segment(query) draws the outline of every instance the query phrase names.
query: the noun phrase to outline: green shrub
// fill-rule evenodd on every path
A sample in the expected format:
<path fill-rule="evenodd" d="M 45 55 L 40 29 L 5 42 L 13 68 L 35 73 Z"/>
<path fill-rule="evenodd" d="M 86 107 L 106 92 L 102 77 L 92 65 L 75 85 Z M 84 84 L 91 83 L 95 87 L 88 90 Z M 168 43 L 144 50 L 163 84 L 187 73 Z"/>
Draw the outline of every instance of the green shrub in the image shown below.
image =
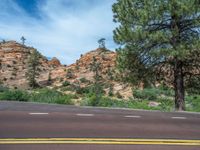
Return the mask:
<path fill-rule="evenodd" d="M 157 90 L 157 92 L 160 96 L 162 94 L 163 95 L 171 97 L 174 97 L 174 90 L 173 89 L 166 86 L 166 85 L 162 85 L 158 87 Z"/>
<path fill-rule="evenodd" d="M 108 95 L 112 97 L 114 95 L 113 92 L 113 86 L 110 86 L 109 88 Z"/>
<path fill-rule="evenodd" d="M 162 111 L 173 111 L 174 109 L 174 100 L 168 99 L 163 99 L 159 100 L 161 104 L 159 105 L 159 109 Z"/>
<path fill-rule="evenodd" d="M 64 81 L 62 84 L 62 86 L 69 86 L 70 84 L 70 82 L 68 81 Z"/>
<path fill-rule="evenodd" d="M 3 86 L 4 85 L 0 85 L 0 92 L 3 92 L 8 91 L 8 88 Z"/>
<path fill-rule="evenodd" d="M 99 101 L 98 106 L 107 107 L 114 107 L 114 100 L 110 98 L 106 97 L 101 97 L 103 98 Z"/>
<path fill-rule="evenodd" d="M 74 91 L 78 94 L 86 94 L 86 95 L 90 93 L 92 93 L 93 95 L 94 91 L 94 86 L 92 85 L 84 87 L 79 86 L 81 85 L 74 85 L 76 84 L 72 85 L 72 87 L 71 87 L 73 90 Z"/>
<path fill-rule="evenodd" d="M 196 94 L 197 95 L 198 94 L 199 96 L 200 92 L 200 76 L 192 76 L 189 81 L 186 82 L 186 87 L 185 87 L 187 92 L 190 94 Z"/>
<path fill-rule="evenodd" d="M 138 99 L 155 100 L 157 99 L 157 94 L 158 90 L 156 89 L 145 89 L 143 90 L 133 90 L 133 96 Z"/>
<path fill-rule="evenodd" d="M 128 105 L 127 101 L 122 100 L 114 99 L 107 97 L 101 97 L 103 98 L 99 101 L 98 106 L 105 107 L 121 107 L 128 108 Z"/>
<path fill-rule="evenodd" d="M 83 101 L 83 105 L 90 106 L 98 106 L 98 102 L 95 95 L 90 95 L 92 96 L 86 97 Z"/>
<path fill-rule="evenodd" d="M 128 108 L 137 109 L 154 110 L 169 111 L 173 111 L 174 107 L 174 101 L 170 99 L 161 99 L 158 101 L 162 104 L 158 105 L 160 106 L 154 107 L 149 106 L 149 100 L 137 100 L 131 99 L 127 100 L 115 99 L 108 97 L 101 97 L 101 98 L 97 100 L 94 94 L 89 94 L 82 100 L 81 105 L 87 106 L 91 106 L 108 107 L 117 107 Z"/>
<path fill-rule="evenodd" d="M 5 91 L 0 94 L 0 99 L 2 100 L 6 100 L 21 101 L 28 101 L 29 97 L 29 94 L 27 92 L 19 90 L 7 90 Z"/>
<path fill-rule="evenodd" d="M 67 95 L 63 94 L 60 92 L 54 90 L 46 89 L 40 89 L 40 90 L 33 92 L 32 93 L 30 98 L 29 101 L 40 102 L 47 103 L 51 103 L 66 104 L 72 104 L 72 100 L 71 100 L 73 97 L 73 95 Z"/>
<path fill-rule="evenodd" d="M 78 84 L 72 84 L 71 86 L 72 90 L 76 92 L 78 94 L 83 94 L 84 92 L 84 88 L 82 87 Z"/>
<path fill-rule="evenodd" d="M 185 99 L 186 105 L 186 109 L 189 111 L 200 112 L 200 95 L 195 94 L 193 95 L 186 96 L 186 101 Z"/>
<path fill-rule="evenodd" d="M 83 99 L 81 105 L 90 106 L 108 107 L 119 107 L 126 108 L 143 109 L 160 109 L 158 108 L 153 108 L 148 106 L 148 102 L 147 100 L 145 101 L 128 100 L 115 99 L 107 97 L 103 97 L 97 101 L 95 98 L 97 98 L 93 95 L 91 96 L 89 96 Z"/>
<path fill-rule="evenodd" d="M 174 92 L 173 89 L 165 88 L 159 87 L 161 88 L 148 88 L 141 90 L 133 90 L 133 94 L 134 98 L 146 100 L 156 100 L 160 99 L 162 95 L 168 97 L 172 97 L 174 96 Z"/>
<path fill-rule="evenodd" d="M 85 78 L 80 78 L 80 82 L 83 83 L 88 83 L 89 81 Z"/>
<path fill-rule="evenodd" d="M 1 93 L 0 94 L 0 100 L 5 100 L 22 101 L 39 102 L 45 103 L 49 103 L 66 104 L 73 104 L 72 101 L 72 100 L 75 96 L 70 94 L 66 95 L 54 90 L 46 89 L 39 89 L 34 91 L 28 92 L 20 90 L 8 90 Z"/>
<path fill-rule="evenodd" d="M 60 96 L 56 99 L 55 103 L 60 104 L 66 104 L 70 105 L 73 104 L 72 101 L 73 98 L 75 98 L 74 95 L 67 94 L 69 95 Z"/>
<path fill-rule="evenodd" d="M 63 91 L 74 91 L 74 89 L 72 87 L 68 86 L 66 87 L 61 87 L 60 90 Z"/>
<path fill-rule="evenodd" d="M 81 105 L 86 106 L 95 106 L 110 107 L 114 105 L 112 105 L 113 103 L 112 99 L 106 97 L 102 97 L 98 99 L 97 98 L 95 95 L 96 94 L 89 93 L 91 94 L 87 94 L 85 98 L 82 100 Z"/>
<path fill-rule="evenodd" d="M 153 107 L 150 107 L 148 106 L 149 102 L 148 100 L 140 100 L 142 101 L 134 100 L 130 100 L 126 103 L 128 103 L 127 106 L 128 104 L 128 108 L 139 109 L 152 110 L 156 109 L 155 110 L 157 109 Z"/>

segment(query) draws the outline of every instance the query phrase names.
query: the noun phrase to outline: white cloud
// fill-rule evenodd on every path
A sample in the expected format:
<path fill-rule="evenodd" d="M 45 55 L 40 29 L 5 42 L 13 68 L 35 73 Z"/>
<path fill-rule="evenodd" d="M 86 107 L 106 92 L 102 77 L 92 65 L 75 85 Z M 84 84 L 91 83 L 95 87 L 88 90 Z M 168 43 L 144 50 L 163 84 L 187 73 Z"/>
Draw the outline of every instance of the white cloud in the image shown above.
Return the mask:
<path fill-rule="evenodd" d="M 90 50 L 94 49 L 98 47 L 97 40 L 102 37 L 105 37 L 107 40 L 107 47 L 112 50 L 115 46 L 112 40 L 112 32 L 116 25 L 112 21 L 112 12 L 111 7 L 115 0 L 47 0 L 41 4 L 38 0 L 38 11 L 40 19 L 32 17 L 28 14 L 20 7 L 14 1 L 8 0 L 3 0 L 0 5 L 0 9 L 3 8 L 0 14 L 0 18 L 4 17 L 5 18 L 0 20 L 0 34 L 2 38 L 9 39 L 19 40 L 23 34 L 27 39 L 27 44 L 32 46 L 36 48 L 43 54 L 50 57 L 56 56 L 64 63 L 69 64 L 75 62 L 75 60 L 79 58 L 80 54 L 82 54 Z"/>

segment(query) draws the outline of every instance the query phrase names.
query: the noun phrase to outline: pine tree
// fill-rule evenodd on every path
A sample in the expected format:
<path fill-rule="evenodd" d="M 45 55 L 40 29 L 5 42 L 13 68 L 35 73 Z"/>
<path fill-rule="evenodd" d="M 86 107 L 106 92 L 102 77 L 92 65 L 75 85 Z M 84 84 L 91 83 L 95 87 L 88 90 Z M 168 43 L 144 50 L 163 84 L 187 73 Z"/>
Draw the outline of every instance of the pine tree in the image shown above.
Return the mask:
<path fill-rule="evenodd" d="M 200 70 L 200 61 L 198 56 L 200 53 L 200 4 L 198 0 L 118 0 L 113 5 L 114 21 L 120 24 L 114 31 L 114 41 L 121 46 L 118 50 L 118 63 L 120 68 L 129 75 L 130 82 L 141 81 L 147 81 L 148 77 L 152 78 L 156 75 L 152 72 L 159 66 L 166 65 L 173 67 L 173 75 L 175 95 L 175 110 L 185 110 L 184 96 L 185 98 L 184 80 L 187 76 L 193 74 L 194 70 Z"/>
<path fill-rule="evenodd" d="M 102 79 L 102 77 L 100 73 L 101 67 L 101 63 L 97 61 L 98 60 L 94 57 L 93 56 L 93 60 L 90 67 L 90 70 L 93 71 L 94 75 L 94 79 L 93 90 L 95 96 L 95 100 L 94 105 L 97 105 L 102 96 L 103 90 L 101 81 Z"/>
<path fill-rule="evenodd" d="M 99 48 L 106 49 L 105 44 L 105 40 L 107 39 L 104 38 L 102 38 L 98 40 L 99 46 Z"/>
<path fill-rule="evenodd" d="M 23 45 L 25 45 L 25 40 L 26 40 L 24 36 L 22 36 L 21 39 Z"/>
<path fill-rule="evenodd" d="M 39 74 L 38 67 L 40 63 L 39 62 L 40 54 L 37 50 L 33 50 L 29 58 L 28 63 L 28 70 L 26 74 L 27 79 L 29 83 L 29 85 L 31 88 L 35 88 L 38 87 L 38 82 L 37 84 L 36 78 L 37 78 Z"/>

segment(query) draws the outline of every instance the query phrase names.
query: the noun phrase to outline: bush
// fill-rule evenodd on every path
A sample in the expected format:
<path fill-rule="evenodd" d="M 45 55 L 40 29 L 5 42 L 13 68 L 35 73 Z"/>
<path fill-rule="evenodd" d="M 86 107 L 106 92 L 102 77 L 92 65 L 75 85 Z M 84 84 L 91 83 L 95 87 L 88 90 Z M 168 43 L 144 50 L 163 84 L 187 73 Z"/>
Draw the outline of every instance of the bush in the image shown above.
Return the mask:
<path fill-rule="evenodd" d="M 54 90 L 46 89 L 41 89 L 37 91 L 31 93 L 31 97 L 30 97 L 29 101 L 39 102 L 48 103 L 66 104 L 72 104 L 72 100 L 71 100 L 73 97 L 73 95 L 67 95 L 63 94 L 60 92 Z"/>
<path fill-rule="evenodd" d="M 200 95 L 195 94 L 195 95 L 186 96 L 186 102 L 185 100 L 186 104 L 186 109 L 189 111 L 200 112 Z"/>
<path fill-rule="evenodd" d="M 195 76 L 191 77 L 190 81 L 187 81 L 186 83 L 186 87 L 185 87 L 188 93 L 193 94 L 198 94 L 199 96 L 200 92 L 200 77 L 198 76 Z"/>
<path fill-rule="evenodd" d="M 4 91 L 4 92 L 0 94 L 0 100 L 6 100 L 21 101 L 28 101 L 29 97 L 29 94 L 27 92 L 19 90 L 8 90 Z"/>
<path fill-rule="evenodd" d="M 133 94 L 134 98 L 140 99 L 153 100 L 159 100 L 157 99 L 161 98 L 162 95 L 168 97 L 173 97 L 174 95 L 174 91 L 172 89 L 166 88 L 163 89 L 162 87 L 158 88 L 147 88 L 143 90 L 133 90 Z"/>
<path fill-rule="evenodd" d="M 89 96 L 91 97 L 88 97 L 84 99 L 83 100 L 81 104 L 81 105 L 92 106 L 109 107 L 120 107 L 125 108 L 142 109 L 147 109 L 152 110 L 152 109 L 156 110 L 160 109 L 158 108 L 149 107 L 148 105 L 148 101 L 146 100 L 141 101 L 131 100 L 123 100 L 115 99 L 107 97 L 103 97 L 97 101 L 96 100 L 94 96 Z"/>
<path fill-rule="evenodd" d="M 157 92 L 159 92 L 155 89 L 145 89 L 143 90 L 133 90 L 133 96 L 138 99 L 155 100 L 157 99 Z"/>
<path fill-rule="evenodd" d="M 46 89 L 40 89 L 35 91 L 29 92 L 28 92 L 20 90 L 8 90 L 1 93 L 0 94 L 0 100 L 5 100 L 22 101 L 38 102 L 49 103 L 66 104 L 73 104 L 72 101 L 72 100 L 75 96 L 70 94 L 66 95 L 54 90 Z"/>
<path fill-rule="evenodd" d="M 86 91 L 84 91 L 85 89 L 78 84 L 72 84 L 71 89 L 73 90 L 71 91 L 75 91 L 77 94 L 82 94 Z"/>
<path fill-rule="evenodd" d="M 90 82 L 85 78 L 80 78 L 80 82 L 83 83 L 85 83 Z"/>
<path fill-rule="evenodd" d="M 129 100 L 127 106 L 128 104 L 128 108 L 139 109 L 151 110 L 155 110 L 158 108 L 150 107 L 148 106 L 149 102 L 148 100 L 144 100 L 140 101 L 136 100 Z"/>
<path fill-rule="evenodd" d="M 55 103 L 60 104 L 66 104 L 70 105 L 73 104 L 72 101 L 73 98 L 75 98 L 74 95 L 67 94 L 69 95 L 66 95 L 58 97 L 58 99 L 56 99 Z"/>
<path fill-rule="evenodd" d="M 62 84 L 62 86 L 69 86 L 70 84 L 70 82 L 68 81 L 64 81 Z"/>
<path fill-rule="evenodd" d="M 107 107 L 121 107 L 128 108 L 128 104 L 127 101 L 122 100 L 114 99 L 107 97 L 101 97 L 103 98 L 99 101 L 98 106 Z"/>
<path fill-rule="evenodd" d="M 83 101 L 81 105 L 90 106 L 98 106 L 98 103 L 95 95 L 91 95 L 91 96 L 86 97 Z"/>
<path fill-rule="evenodd" d="M 164 111 L 173 111 L 174 109 L 174 100 L 168 99 L 163 99 L 159 100 L 161 104 L 159 106 L 159 110 Z"/>
<path fill-rule="evenodd" d="M 111 107 L 113 106 L 113 102 L 112 99 L 111 99 L 107 97 L 101 97 L 100 99 L 96 99 L 98 98 L 94 95 L 96 94 L 91 94 L 91 93 L 89 94 L 82 100 L 81 105 L 86 106 L 98 106 L 107 107 Z"/>
<path fill-rule="evenodd" d="M 89 93 L 93 94 L 94 92 L 94 86 L 92 85 L 84 87 L 81 87 L 81 86 L 77 84 L 73 84 L 71 88 L 74 90 L 72 91 L 74 91 L 78 94 L 91 94 Z"/>
<path fill-rule="evenodd" d="M 0 85 L 0 92 L 3 92 L 8 91 L 8 88 L 3 86 L 4 85 Z"/>
<path fill-rule="evenodd" d="M 173 89 L 168 87 L 165 85 L 161 85 L 161 86 L 157 88 L 157 94 L 162 95 L 160 94 L 167 96 L 174 97 L 174 90 Z"/>

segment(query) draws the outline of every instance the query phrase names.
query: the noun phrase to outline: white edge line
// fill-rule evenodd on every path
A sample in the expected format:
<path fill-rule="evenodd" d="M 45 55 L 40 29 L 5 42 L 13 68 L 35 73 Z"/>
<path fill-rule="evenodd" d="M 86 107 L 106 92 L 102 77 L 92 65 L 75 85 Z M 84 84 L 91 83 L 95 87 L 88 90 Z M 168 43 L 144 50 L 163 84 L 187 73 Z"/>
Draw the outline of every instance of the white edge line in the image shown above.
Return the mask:
<path fill-rule="evenodd" d="M 89 116 L 87 117 L 94 116 L 94 114 L 93 114 L 75 114 L 78 116 L 87 116 L 85 117 Z"/>
<path fill-rule="evenodd" d="M 123 117 L 130 118 L 141 118 L 141 116 L 136 116 L 128 115 Z"/>
<path fill-rule="evenodd" d="M 48 115 L 50 113 L 29 113 L 29 115 Z"/>
<path fill-rule="evenodd" d="M 173 119 L 186 119 L 186 117 L 170 117 Z"/>

